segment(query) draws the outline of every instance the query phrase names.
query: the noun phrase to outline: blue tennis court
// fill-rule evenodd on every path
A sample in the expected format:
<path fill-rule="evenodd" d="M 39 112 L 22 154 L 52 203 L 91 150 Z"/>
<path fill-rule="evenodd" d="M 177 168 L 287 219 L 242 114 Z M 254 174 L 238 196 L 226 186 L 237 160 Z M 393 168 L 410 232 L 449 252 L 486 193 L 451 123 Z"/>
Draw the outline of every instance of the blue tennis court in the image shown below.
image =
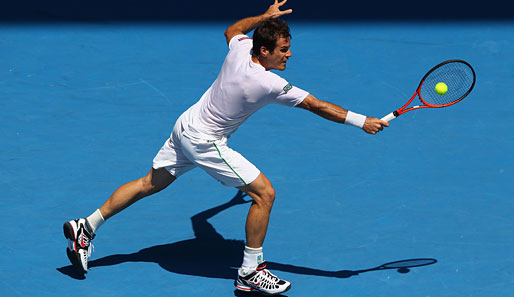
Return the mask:
<path fill-rule="evenodd" d="M 514 219 L 514 165 L 513 102 L 510 97 L 514 89 L 514 22 L 463 22 L 368 22 L 328 23 L 290 22 L 292 33 L 292 59 L 281 76 L 317 97 L 366 115 L 381 117 L 400 107 L 413 94 L 423 74 L 441 61 L 456 58 L 468 61 L 475 69 L 478 79 L 474 90 L 463 102 L 442 110 L 429 109 L 410 112 L 391 122 L 391 126 L 374 137 L 355 128 L 332 123 L 300 109 L 269 105 L 257 113 L 232 136 L 229 144 L 257 166 L 273 182 L 277 195 L 263 252 L 271 270 L 294 284 L 287 296 L 511 296 L 514 292 Z M 245 220 L 250 200 L 233 188 L 224 187 L 198 168 L 183 176 L 166 190 L 142 200 L 111 219 L 98 231 L 89 271 L 85 278 L 73 270 L 66 256 L 62 225 L 67 220 L 87 216 L 102 204 L 119 185 L 147 174 L 157 151 L 169 135 L 177 116 L 198 100 L 217 75 L 227 51 L 223 33 L 229 23 L 207 23 L 135 24 L 2 24 L 0 30 L 0 83 L 2 106 L 0 113 L 1 211 L 0 296 L 257 296 L 235 292 L 233 282 L 242 259 Z M 416 258 L 435 259 L 434 264 L 406 269 L 373 269 L 385 263 Z"/>

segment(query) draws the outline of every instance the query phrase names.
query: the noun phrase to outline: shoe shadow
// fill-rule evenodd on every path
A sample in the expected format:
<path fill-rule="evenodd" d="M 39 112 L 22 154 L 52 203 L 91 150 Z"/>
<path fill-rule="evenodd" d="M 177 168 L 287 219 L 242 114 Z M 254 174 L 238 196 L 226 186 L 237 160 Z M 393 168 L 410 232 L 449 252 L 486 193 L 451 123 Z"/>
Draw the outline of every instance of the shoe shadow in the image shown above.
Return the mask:
<path fill-rule="evenodd" d="M 199 213 L 191 217 L 195 238 L 168 244 L 154 246 L 129 254 L 120 254 L 108 256 L 89 262 L 89 268 L 116 265 L 127 262 L 148 262 L 155 263 L 167 271 L 175 273 L 213 278 L 234 279 L 237 275 L 237 269 L 242 265 L 242 257 L 245 244 L 243 240 L 226 239 L 222 237 L 208 221 L 208 219 L 233 206 L 252 202 L 244 199 L 247 195 L 239 191 L 230 201 Z M 267 262 L 267 267 L 271 270 L 275 270 L 299 274 L 340 278 L 347 278 L 369 271 L 388 269 L 397 269 L 401 273 L 409 272 L 408 268 L 432 264 L 438 262 L 434 259 L 422 259 L 430 261 L 420 265 L 416 262 L 411 262 L 418 259 L 397 261 L 391 263 L 407 263 L 402 266 L 393 266 L 389 267 L 385 264 L 378 267 L 359 270 L 351 270 L 329 271 L 274 262 Z M 85 279 L 84 275 L 77 271 L 70 265 L 56 269 L 60 272 L 72 278 L 80 280 Z M 243 293 L 236 291 L 235 296 L 252 296 L 252 293 Z M 209 253 L 205 253 L 205 247 L 209 247 Z"/>
<path fill-rule="evenodd" d="M 73 267 L 74 266 L 68 265 L 70 266 L 66 266 L 55 269 L 65 275 L 77 280 L 84 280 L 86 279 L 85 274 L 84 274 Z"/>

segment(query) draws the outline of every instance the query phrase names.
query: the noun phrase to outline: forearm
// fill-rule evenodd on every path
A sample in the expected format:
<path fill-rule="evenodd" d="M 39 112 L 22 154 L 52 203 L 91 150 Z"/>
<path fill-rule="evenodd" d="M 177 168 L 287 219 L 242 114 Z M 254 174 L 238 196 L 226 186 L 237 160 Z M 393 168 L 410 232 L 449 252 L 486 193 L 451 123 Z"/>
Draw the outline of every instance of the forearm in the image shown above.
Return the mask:
<path fill-rule="evenodd" d="M 351 112 L 335 104 L 317 99 L 313 96 L 309 94 L 297 107 L 305 109 L 326 119 L 339 123 L 343 123 L 362 128 L 366 133 L 375 134 L 383 129 L 384 126 L 389 127 L 388 123 L 377 118 L 369 117 Z"/>
<path fill-rule="evenodd" d="M 283 15 L 292 13 L 292 9 L 285 10 L 281 11 L 280 7 L 286 3 L 286 0 L 279 2 L 275 0 L 274 4 L 271 5 L 266 12 L 260 15 L 252 17 L 245 18 L 238 21 L 226 29 L 225 34 L 228 44 L 231 38 L 237 35 L 241 34 L 245 34 L 251 31 L 265 21 L 272 18 L 277 18 Z"/>
<path fill-rule="evenodd" d="M 307 110 L 326 119 L 339 123 L 345 123 L 348 112 L 349 111 L 335 104 L 325 101 L 319 100 L 310 94 L 297 106 Z"/>
<path fill-rule="evenodd" d="M 225 35 L 228 35 L 233 32 L 236 32 L 244 34 L 248 33 L 261 24 L 261 23 L 270 18 L 269 16 L 265 14 L 261 14 L 261 15 L 250 17 L 245 18 L 238 21 L 226 29 L 228 30 L 225 31 Z"/>
<path fill-rule="evenodd" d="M 328 120 L 339 123 L 345 123 L 348 112 L 349 111 L 335 104 L 325 101 L 319 100 L 318 104 L 311 109 L 310 111 Z"/>

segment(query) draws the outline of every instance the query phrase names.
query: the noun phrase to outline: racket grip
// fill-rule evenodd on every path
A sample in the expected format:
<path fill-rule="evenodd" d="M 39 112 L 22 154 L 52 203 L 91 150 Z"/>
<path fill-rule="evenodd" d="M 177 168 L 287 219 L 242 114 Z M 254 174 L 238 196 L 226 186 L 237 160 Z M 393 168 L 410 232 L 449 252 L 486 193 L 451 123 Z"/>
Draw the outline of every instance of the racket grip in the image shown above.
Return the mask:
<path fill-rule="evenodd" d="M 391 112 L 391 113 L 383 117 L 381 120 L 388 122 L 396 118 L 397 116 L 396 112 Z"/>

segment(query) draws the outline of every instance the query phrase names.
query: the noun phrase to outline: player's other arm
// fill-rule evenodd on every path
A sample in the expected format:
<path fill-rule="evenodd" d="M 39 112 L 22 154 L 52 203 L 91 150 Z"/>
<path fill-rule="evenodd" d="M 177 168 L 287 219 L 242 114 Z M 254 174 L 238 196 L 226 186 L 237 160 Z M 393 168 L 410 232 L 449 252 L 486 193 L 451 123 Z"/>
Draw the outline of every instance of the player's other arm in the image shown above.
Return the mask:
<path fill-rule="evenodd" d="M 335 104 L 325 101 L 320 100 L 309 94 L 297 107 L 310 111 L 326 119 L 336 122 L 341 123 L 345 123 L 349 111 Z M 390 125 L 388 123 L 377 118 L 371 117 L 366 117 L 364 124 L 362 128 L 365 132 L 371 134 L 375 134 L 382 130 L 384 126 L 388 127 Z"/>
<path fill-rule="evenodd" d="M 263 22 L 268 19 L 277 18 L 283 15 L 292 13 L 292 9 L 281 11 L 280 7 L 285 4 L 288 0 L 284 0 L 280 2 L 277 0 L 275 0 L 274 4 L 271 5 L 266 12 L 258 16 L 250 17 L 240 20 L 235 23 L 226 29 L 225 34 L 227 45 L 233 37 L 240 34 L 245 34 L 249 32 L 258 26 Z"/>

